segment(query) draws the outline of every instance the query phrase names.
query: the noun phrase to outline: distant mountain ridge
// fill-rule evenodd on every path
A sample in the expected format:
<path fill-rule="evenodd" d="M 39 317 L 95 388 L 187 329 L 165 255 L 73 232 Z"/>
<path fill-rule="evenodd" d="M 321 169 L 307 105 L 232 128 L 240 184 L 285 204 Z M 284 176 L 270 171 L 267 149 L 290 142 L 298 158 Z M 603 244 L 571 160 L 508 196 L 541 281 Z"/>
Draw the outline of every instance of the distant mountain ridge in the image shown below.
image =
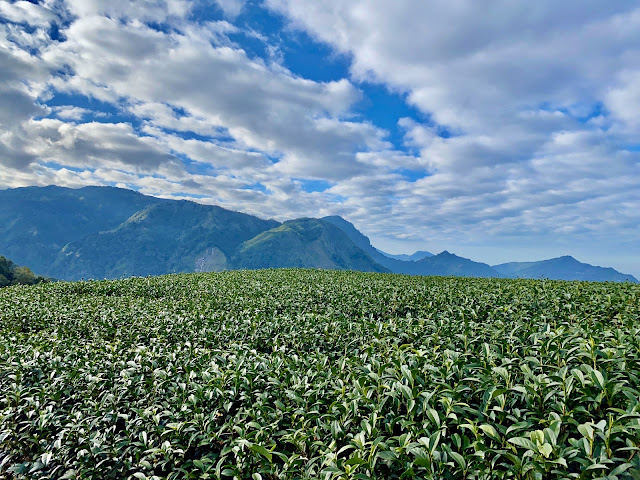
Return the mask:
<path fill-rule="evenodd" d="M 430 252 L 426 251 L 417 251 L 412 254 L 390 254 L 380 250 L 377 251 L 390 258 L 403 261 L 418 261 L 424 258 L 434 256 L 434 254 Z"/>
<path fill-rule="evenodd" d="M 476 262 L 453 255 L 446 251 L 434 256 L 428 252 L 416 252 L 413 257 L 422 257 L 418 261 L 410 260 L 401 260 L 391 255 L 381 251 L 372 246 L 369 239 L 355 228 L 353 224 L 338 216 L 329 216 L 321 219 L 332 223 L 342 229 L 355 244 L 365 251 L 377 262 L 394 273 L 414 275 L 466 276 L 491 277 L 502 277 L 499 273 L 492 269 L 489 265 Z"/>
<path fill-rule="evenodd" d="M 533 262 L 511 262 L 493 266 L 494 269 L 503 275 L 512 278 L 525 278 L 536 279 L 545 278 L 563 280 L 604 281 L 631 282 L 637 283 L 637 279 L 633 276 L 621 273 L 610 267 L 604 267 L 594 266 L 580 262 L 571 256 L 564 256 L 556 258 Z"/>
<path fill-rule="evenodd" d="M 485 278 L 498 277 L 502 276 L 487 264 L 473 261 L 469 259 L 455 255 L 446 250 L 436 255 L 424 258 L 414 263 L 418 268 L 413 272 L 408 272 L 412 274 L 427 275 L 452 276 L 483 277 Z"/>
<path fill-rule="evenodd" d="M 304 218 L 280 222 L 190 201 L 161 199 L 114 187 L 86 187 L 78 189 L 50 186 L 0 190 L 0 255 L 8 256 L 20 264 L 28 265 L 38 274 L 69 280 L 84 278 L 116 278 L 134 275 L 141 276 L 180 272 L 292 267 L 337 269 L 422 275 L 580 279 L 603 281 L 637 281 L 633 276 L 622 274 L 611 268 L 593 267 L 569 257 L 538 262 L 519 262 L 492 266 L 454 255 L 446 251 L 436 255 L 423 251 L 408 255 L 391 255 L 376 249 L 368 238 L 342 217 Z"/>

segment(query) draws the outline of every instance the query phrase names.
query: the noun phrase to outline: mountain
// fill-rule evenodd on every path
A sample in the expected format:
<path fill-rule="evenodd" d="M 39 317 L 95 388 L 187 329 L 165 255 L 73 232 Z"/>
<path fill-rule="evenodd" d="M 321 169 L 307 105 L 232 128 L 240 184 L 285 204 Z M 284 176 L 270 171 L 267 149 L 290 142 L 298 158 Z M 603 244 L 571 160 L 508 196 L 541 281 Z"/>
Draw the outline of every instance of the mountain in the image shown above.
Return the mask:
<path fill-rule="evenodd" d="M 378 250 L 382 254 L 390 258 L 403 261 L 418 261 L 424 258 L 434 256 L 434 254 L 430 252 L 426 251 L 417 251 L 410 255 L 406 254 L 391 254 Z"/>
<path fill-rule="evenodd" d="M 228 262 L 238 245 L 280 224 L 272 220 L 263 220 L 253 216 L 224 209 L 220 207 L 204 205 L 188 201 L 171 201 L 151 205 L 137 212 L 114 229 L 92 233 L 63 247 L 54 264 L 54 271 L 62 278 L 69 279 L 92 278 L 114 278 L 134 275 L 138 276 L 157 275 L 173 272 L 191 272 L 201 270 L 223 270 L 231 267 Z"/>
<path fill-rule="evenodd" d="M 389 271 L 376 262 L 340 229 L 331 223 L 321 219 L 303 218 L 285 222 L 277 227 L 262 233 L 240 245 L 232 261 L 233 267 L 251 269 L 268 268 L 273 266 L 297 268 L 317 268 L 379 272 Z"/>
<path fill-rule="evenodd" d="M 67 243 L 78 240 L 91 233 L 115 228 L 136 212 L 150 205 L 171 201 L 146 196 L 130 190 L 108 187 L 87 187 L 78 189 L 50 186 L 48 187 L 30 187 L 0 190 L 0 252 L 19 264 L 29 265 L 36 273 L 58 277 L 52 268 L 60 251 Z"/>
<path fill-rule="evenodd" d="M 315 219 L 300 219 L 282 223 L 220 208 L 187 201 L 165 200 L 146 196 L 129 190 L 109 187 L 88 187 L 76 189 L 51 186 L 0 190 L 0 253 L 11 255 L 18 263 L 32 265 L 35 272 L 66 280 L 155 275 L 176 272 L 211 271 L 240 268 L 308 267 L 376 271 L 387 271 L 351 241 L 341 230 L 330 223 Z"/>
<path fill-rule="evenodd" d="M 353 224 L 338 216 L 323 217 L 323 220 L 330 222 L 342 229 L 352 241 L 366 252 L 376 261 L 394 273 L 414 275 L 428 275 L 485 277 L 528 278 L 543 278 L 569 280 L 613 281 L 625 281 L 638 282 L 633 276 L 620 273 L 612 268 L 595 267 L 587 264 L 581 263 L 571 257 L 564 257 L 538 262 L 515 262 L 492 266 L 463 258 L 445 251 L 437 255 L 424 251 L 418 251 L 411 255 L 392 255 L 379 250 L 372 246 L 368 237 L 359 232 Z"/>
<path fill-rule="evenodd" d="M 483 277 L 487 278 L 494 277 L 501 277 L 502 275 L 487 264 L 473 261 L 469 259 L 452 254 L 447 251 L 444 251 L 436 255 L 424 258 L 416 262 L 411 262 L 415 264 L 415 270 L 421 275 L 456 276 L 473 277 Z"/>
<path fill-rule="evenodd" d="M 363 234 L 350 222 L 339 216 L 327 216 L 320 219 L 323 221 L 329 223 L 337 227 L 344 232 L 351 241 L 357 246 L 364 251 L 371 254 L 371 253 L 380 254 L 380 252 L 372 246 L 368 237 Z"/>
<path fill-rule="evenodd" d="M 532 262 L 511 262 L 493 266 L 494 269 L 503 275 L 512 278 L 544 278 L 562 280 L 570 280 L 632 282 L 637 283 L 637 279 L 631 275 L 621 273 L 612 268 L 607 268 L 595 266 L 580 262 L 571 256 L 564 256 L 547 260 Z"/>

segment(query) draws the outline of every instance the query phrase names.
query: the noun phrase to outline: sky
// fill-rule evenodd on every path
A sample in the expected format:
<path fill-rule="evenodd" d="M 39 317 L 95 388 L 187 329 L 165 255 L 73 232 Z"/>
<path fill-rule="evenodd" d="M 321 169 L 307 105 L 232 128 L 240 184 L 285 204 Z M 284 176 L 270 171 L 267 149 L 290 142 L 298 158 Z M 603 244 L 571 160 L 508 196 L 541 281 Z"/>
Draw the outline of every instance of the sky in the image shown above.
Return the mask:
<path fill-rule="evenodd" d="M 0 188 L 51 184 L 63 186 L 108 185 L 133 189 L 148 195 L 192 200 L 279 220 L 308 216 L 341 215 L 370 237 L 374 246 L 393 253 L 446 250 L 483 262 L 529 261 L 569 255 L 591 264 L 609 266 L 640 277 L 640 11 L 637 0 L 492 1 L 452 0 L 246 0 L 0 0 Z"/>

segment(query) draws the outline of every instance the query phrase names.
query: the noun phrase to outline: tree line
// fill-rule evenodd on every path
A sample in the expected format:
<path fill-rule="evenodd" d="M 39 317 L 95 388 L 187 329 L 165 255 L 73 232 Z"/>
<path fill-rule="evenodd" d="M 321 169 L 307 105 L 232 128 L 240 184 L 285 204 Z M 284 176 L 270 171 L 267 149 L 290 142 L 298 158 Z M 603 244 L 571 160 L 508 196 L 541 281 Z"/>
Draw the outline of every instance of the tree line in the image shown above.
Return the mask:
<path fill-rule="evenodd" d="M 25 285 L 32 285 L 49 281 L 44 277 L 35 275 L 28 267 L 20 266 L 16 265 L 15 263 L 3 256 L 0 256 L 0 287 L 5 287 L 5 286 L 22 284 Z"/>

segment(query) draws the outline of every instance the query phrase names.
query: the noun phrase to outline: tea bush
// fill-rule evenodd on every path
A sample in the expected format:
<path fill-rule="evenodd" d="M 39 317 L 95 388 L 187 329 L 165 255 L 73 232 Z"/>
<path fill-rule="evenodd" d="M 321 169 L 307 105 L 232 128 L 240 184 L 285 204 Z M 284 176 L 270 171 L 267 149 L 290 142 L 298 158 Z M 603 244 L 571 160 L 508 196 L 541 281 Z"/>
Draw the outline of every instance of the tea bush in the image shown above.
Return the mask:
<path fill-rule="evenodd" d="M 640 285 L 627 284 L 421 277 L 312 270 L 269 270 L 164 276 L 111 281 L 45 284 L 31 287 L 10 287 L 0 290 L 0 479 L 371 479 L 640 479 Z"/>

